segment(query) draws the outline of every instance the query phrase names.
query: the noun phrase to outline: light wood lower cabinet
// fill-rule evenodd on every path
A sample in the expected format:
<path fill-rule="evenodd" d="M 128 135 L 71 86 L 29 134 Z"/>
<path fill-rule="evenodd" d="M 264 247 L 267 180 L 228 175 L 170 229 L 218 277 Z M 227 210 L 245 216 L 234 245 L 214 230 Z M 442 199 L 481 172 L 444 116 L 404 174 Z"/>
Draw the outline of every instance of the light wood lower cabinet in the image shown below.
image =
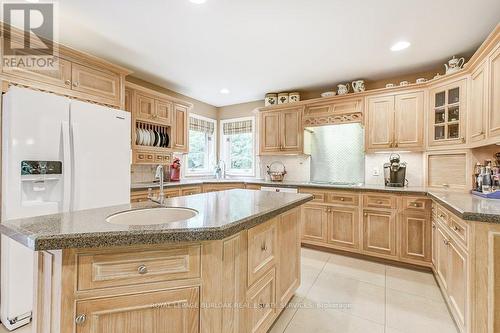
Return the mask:
<path fill-rule="evenodd" d="M 401 229 L 401 243 L 400 253 L 402 260 L 430 262 L 432 254 L 432 242 L 431 221 L 429 215 L 407 210 L 402 214 L 400 219 L 401 223 L 400 225 Z"/>
<path fill-rule="evenodd" d="M 76 333 L 199 333 L 199 287 L 192 287 L 148 293 L 81 301 L 76 302 Z"/>
<path fill-rule="evenodd" d="M 305 205 L 302 209 L 302 223 L 302 239 L 306 240 L 322 242 L 326 242 L 327 238 L 327 207 L 320 205 Z"/>
<path fill-rule="evenodd" d="M 381 254 L 386 256 L 397 257 L 396 234 L 396 215 L 393 211 L 373 210 L 364 210 L 363 215 L 363 251 L 370 253 Z"/>
<path fill-rule="evenodd" d="M 229 190 L 234 189 L 242 189 L 245 187 L 244 183 L 224 183 L 220 184 L 204 184 L 203 187 L 203 192 L 213 192 Z"/>
<path fill-rule="evenodd" d="M 327 208 L 328 218 L 328 228 L 327 226 L 328 234 L 327 241 L 334 246 L 341 248 L 353 249 L 357 249 L 359 246 L 359 209 L 351 207 L 341 207 L 331 206 Z"/>

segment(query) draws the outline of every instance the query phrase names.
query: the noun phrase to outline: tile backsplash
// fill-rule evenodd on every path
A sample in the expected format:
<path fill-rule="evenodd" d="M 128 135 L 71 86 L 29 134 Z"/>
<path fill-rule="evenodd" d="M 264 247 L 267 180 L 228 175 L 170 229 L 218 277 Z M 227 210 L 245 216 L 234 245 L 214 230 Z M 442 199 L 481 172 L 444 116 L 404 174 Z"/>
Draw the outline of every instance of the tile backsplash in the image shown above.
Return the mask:
<path fill-rule="evenodd" d="M 310 177 L 310 157 L 305 155 L 303 156 L 260 156 L 260 174 L 261 175 L 257 174 L 257 178 L 268 178 L 267 171 L 267 165 L 269 165 L 275 161 L 281 161 L 285 165 L 287 173 L 285 180 L 302 182 L 303 181 L 309 181 Z"/>
<path fill-rule="evenodd" d="M 135 164 L 131 165 L 131 183 L 147 182 L 151 182 L 155 180 L 155 176 L 154 178 L 157 165 L 133 165 Z"/>
<path fill-rule="evenodd" d="M 383 164 L 389 162 L 390 153 L 379 153 L 375 154 L 365 154 L 365 183 L 371 185 L 384 185 Z M 406 162 L 407 164 L 406 176 L 409 186 L 424 186 L 424 153 L 399 153 L 402 162 Z M 380 174 L 378 176 L 374 175 L 376 173 Z"/>

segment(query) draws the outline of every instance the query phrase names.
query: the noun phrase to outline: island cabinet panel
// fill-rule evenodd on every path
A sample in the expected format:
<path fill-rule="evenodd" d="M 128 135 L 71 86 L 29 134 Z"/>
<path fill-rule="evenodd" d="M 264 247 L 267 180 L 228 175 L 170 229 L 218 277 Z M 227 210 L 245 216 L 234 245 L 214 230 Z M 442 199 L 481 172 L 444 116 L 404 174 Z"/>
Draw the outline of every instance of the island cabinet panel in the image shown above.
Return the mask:
<path fill-rule="evenodd" d="M 277 250 L 278 234 L 277 229 L 278 217 L 265 223 L 248 230 L 248 286 L 250 286 L 258 279 L 262 276 L 272 267 L 277 263 Z"/>
<path fill-rule="evenodd" d="M 379 254 L 397 258 L 396 235 L 396 215 L 393 211 L 375 210 L 364 210 L 363 217 L 363 250 L 368 253 Z"/>
<path fill-rule="evenodd" d="M 82 301 L 76 301 L 76 333 L 199 333 L 199 287 L 193 287 L 160 291 L 149 293 Z"/>
<path fill-rule="evenodd" d="M 292 297 L 295 290 L 299 287 L 300 283 L 300 209 L 295 209 L 281 215 L 278 224 L 279 260 L 277 275 L 277 292 L 278 290 L 277 301 L 279 307 L 284 307 Z"/>
<path fill-rule="evenodd" d="M 248 310 L 247 321 L 247 332 L 252 333 L 263 333 L 267 332 L 277 315 L 276 298 L 276 277 L 275 270 L 271 268 L 268 273 L 259 280 L 247 293 Z"/>
<path fill-rule="evenodd" d="M 328 208 L 328 242 L 333 245 L 340 248 L 357 249 L 359 248 L 359 209 L 348 207 L 332 207 L 334 206 Z"/>
<path fill-rule="evenodd" d="M 490 57 L 489 62 L 489 74 L 490 72 L 489 91 L 490 96 L 489 100 L 490 102 L 489 109 L 489 124 L 488 137 L 496 137 L 500 136 L 500 45 L 497 45 L 496 49 Z"/>
<path fill-rule="evenodd" d="M 77 262 L 78 290 L 86 290 L 157 282 L 192 278 L 196 278 L 200 276 L 200 245 L 193 245 L 191 246 L 158 250 L 138 251 L 131 253 L 104 251 L 104 253 L 79 253 L 77 256 Z"/>
<path fill-rule="evenodd" d="M 327 212 L 327 207 L 320 205 L 305 205 L 302 209 L 302 239 L 306 240 L 322 242 L 326 242 L 327 238 L 327 221 L 328 217 Z"/>

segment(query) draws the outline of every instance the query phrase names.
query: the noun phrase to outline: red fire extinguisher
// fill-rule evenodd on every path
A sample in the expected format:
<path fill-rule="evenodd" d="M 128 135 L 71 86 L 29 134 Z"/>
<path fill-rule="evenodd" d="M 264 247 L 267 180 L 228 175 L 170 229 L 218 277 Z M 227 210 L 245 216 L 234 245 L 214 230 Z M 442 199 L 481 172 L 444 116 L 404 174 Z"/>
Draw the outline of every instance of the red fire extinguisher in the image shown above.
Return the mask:
<path fill-rule="evenodd" d="M 178 158 L 174 158 L 173 162 L 170 166 L 170 181 L 179 181 L 180 179 L 180 172 L 181 168 L 180 159 Z"/>

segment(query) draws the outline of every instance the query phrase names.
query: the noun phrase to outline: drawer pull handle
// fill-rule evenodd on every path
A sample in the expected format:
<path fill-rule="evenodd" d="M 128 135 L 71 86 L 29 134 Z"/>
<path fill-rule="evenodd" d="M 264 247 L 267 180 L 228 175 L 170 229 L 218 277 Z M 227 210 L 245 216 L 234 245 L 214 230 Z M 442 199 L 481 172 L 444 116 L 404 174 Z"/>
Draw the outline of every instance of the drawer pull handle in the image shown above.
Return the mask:
<path fill-rule="evenodd" d="M 432 229 L 436 229 L 436 226 L 433 222 L 432 227 Z"/>
<path fill-rule="evenodd" d="M 449 245 L 449 241 L 445 239 L 443 239 L 443 241 L 444 245 L 448 246 Z"/>
<path fill-rule="evenodd" d="M 142 275 L 146 274 L 147 272 L 148 274 L 148 270 L 146 266 L 144 265 L 140 265 L 138 268 L 138 273 Z"/>
<path fill-rule="evenodd" d="M 411 206 L 414 207 L 418 208 L 422 206 L 421 205 L 420 203 L 413 202 L 415 203 L 411 203 Z"/>
<path fill-rule="evenodd" d="M 75 318 L 75 322 L 77 325 L 81 325 L 85 323 L 86 319 L 86 315 L 85 314 L 81 314 L 79 315 Z"/>
<path fill-rule="evenodd" d="M 378 203 L 379 205 L 384 203 L 381 201 L 377 201 L 377 205 Z"/>
<path fill-rule="evenodd" d="M 267 247 L 266 243 L 263 243 L 261 246 L 261 251 L 267 251 Z"/>
<path fill-rule="evenodd" d="M 342 197 L 341 196 L 340 201 L 345 201 L 345 199 L 346 198 Z"/>
<path fill-rule="evenodd" d="M 79 82 L 73 82 L 73 87 L 78 87 L 79 86 Z"/>
<path fill-rule="evenodd" d="M 459 227 L 455 225 L 454 227 L 453 225 L 453 230 L 457 231 L 461 231 L 461 227 L 460 229 Z"/>
<path fill-rule="evenodd" d="M 259 308 L 261 309 L 263 309 L 267 306 L 263 303 L 259 303 Z"/>
<path fill-rule="evenodd" d="M 65 84 L 67 85 L 71 85 L 71 81 L 69 80 L 65 80 Z"/>

